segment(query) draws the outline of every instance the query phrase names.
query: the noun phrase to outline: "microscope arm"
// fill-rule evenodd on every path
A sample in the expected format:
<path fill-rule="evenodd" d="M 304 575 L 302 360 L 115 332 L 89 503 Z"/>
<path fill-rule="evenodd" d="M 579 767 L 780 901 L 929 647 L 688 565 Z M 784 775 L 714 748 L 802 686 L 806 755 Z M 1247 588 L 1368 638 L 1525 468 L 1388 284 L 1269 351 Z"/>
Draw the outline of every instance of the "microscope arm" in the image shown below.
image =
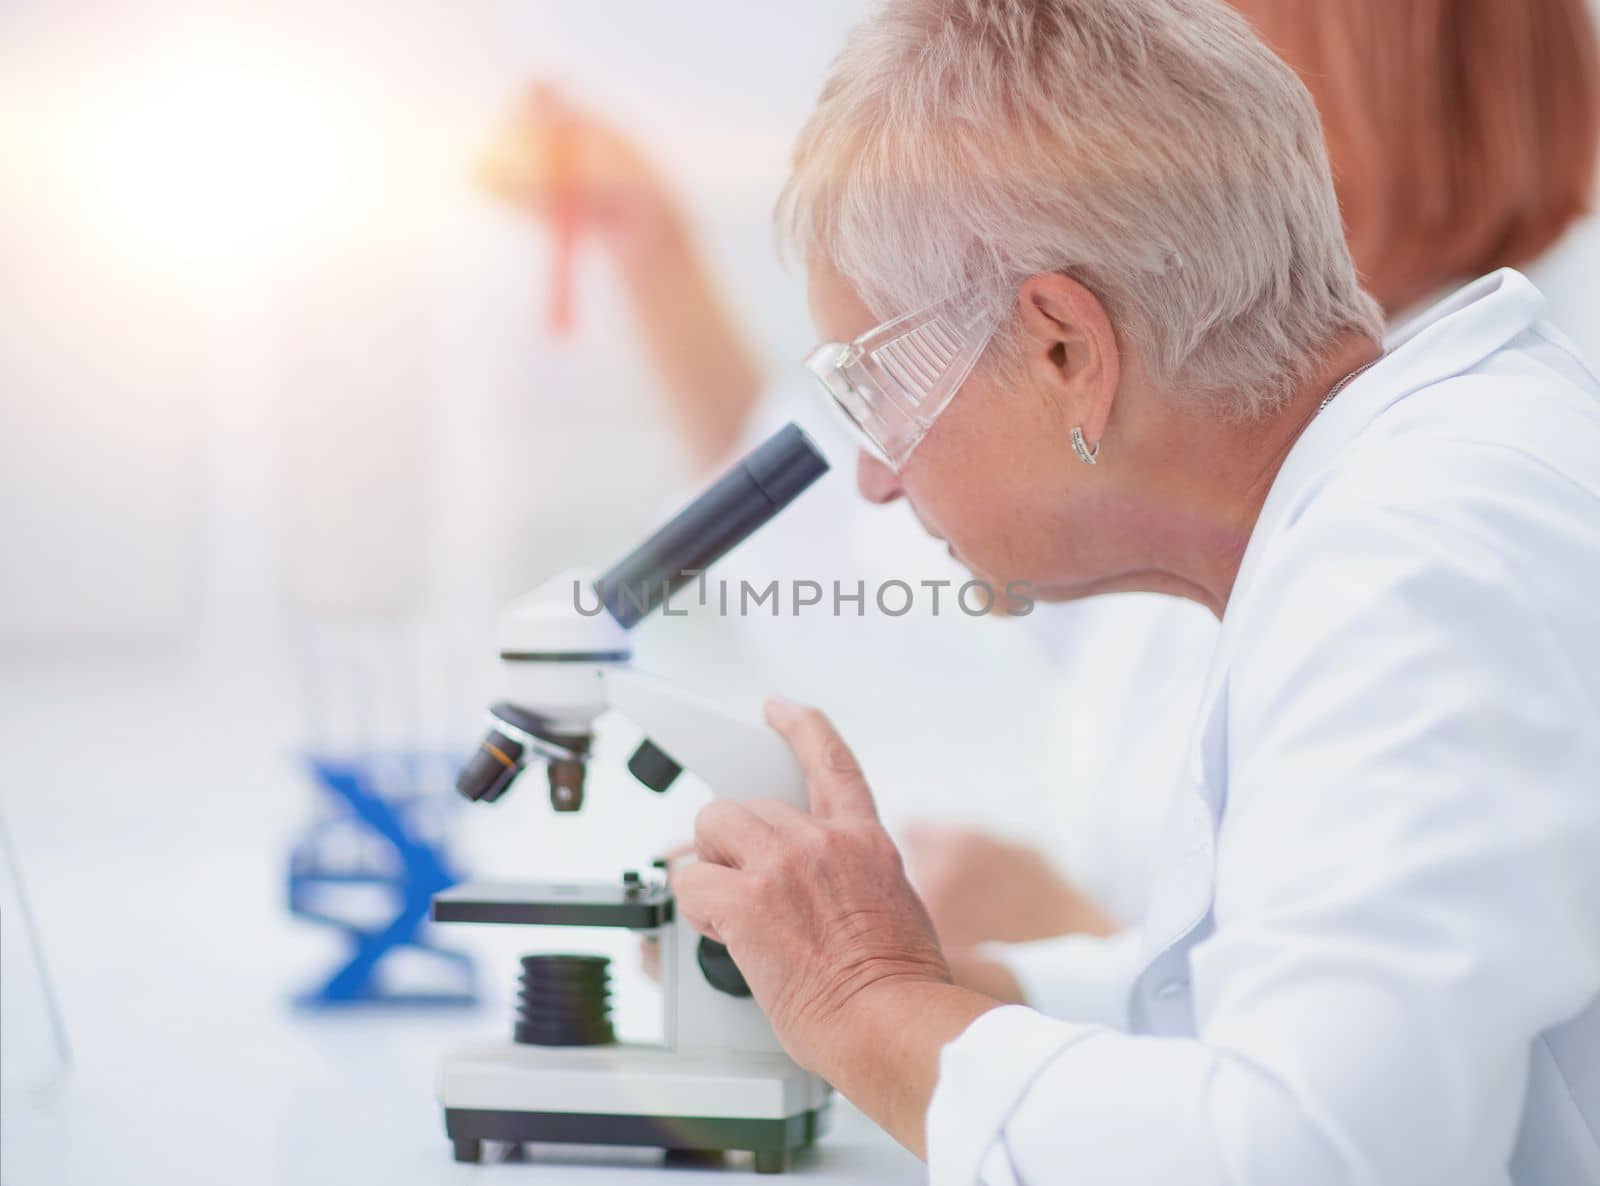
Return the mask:
<path fill-rule="evenodd" d="M 804 773 L 784 740 L 765 723 L 737 717 L 716 704 L 665 681 L 627 668 L 604 673 L 610 704 L 644 730 L 647 741 L 676 766 L 693 771 L 717 797 L 735 802 L 762 799 L 784 802 L 803 811 L 809 809 Z M 680 945 L 673 958 L 683 963 L 693 958 L 702 976 L 672 977 L 677 999 L 674 1013 L 679 1019 L 678 1040 L 696 1046 L 745 1042 L 753 1049 L 779 1048 L 759 1013 L 731 1019 L 725 1015 L 727 998 L 750 998 L 750 988 L 725 945 L 686 929 L 675 941 Z M 717 1019 L 708 1031 L 705 1019 Z M 738 1028 L 717 1033 L 718 1026 Z"/>
<path fill-rule="evenodd" d="M 608 699 L 613 707 L 641 728 L 650 742 L 676 764 L 698 776 L 715 796 L 734 801 L 753 799 L 781 800 L 804 811 L 809 806 L 804 774 L 784 740 L 765 723 L 736 716 L 719 705 L 668 682 L 631 669 L 617 668 L 604 672 Z"/>

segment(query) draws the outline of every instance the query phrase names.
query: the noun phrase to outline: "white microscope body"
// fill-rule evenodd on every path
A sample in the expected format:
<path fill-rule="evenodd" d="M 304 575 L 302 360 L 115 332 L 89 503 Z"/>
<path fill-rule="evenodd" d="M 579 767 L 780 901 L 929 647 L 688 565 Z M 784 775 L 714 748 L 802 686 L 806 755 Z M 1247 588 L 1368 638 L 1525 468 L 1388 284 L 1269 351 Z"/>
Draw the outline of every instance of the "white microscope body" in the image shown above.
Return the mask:
<path fill-rule="evenodd" d="M 660 935 L 664 1039 L 658 1044 L 616 1043 L 606 1014 L 604 972 L 576 957 L 525 958 L 518 1039 L 475 1045 L 449 1055 L 439 1071 L 438 1092 L 457 1161 L 478 1161 L 484 1141 L 642 1145 L 677 1150 L 751 1150 L 759 1173 L 784 1170 L 791 1150 L 811 1144 L 823 1129 L 830 1088 L 788 1059 L 725 949 L 704 939 L 678 917 L 664 875 L 648 881 L 628 873 L 618 882 L 586 884 L 467 883 L 435 897 L 436 920 L 516 925 L 617 926 Z M 608 708 L 619 711 L 646 734 L 628 768 L 652 790 L 664 791 L 682 768 L 692 770 L 718 797 L 778 799 L 806 808 L 803 773 L 784 742 L 761 721 L 738 717 L 670 683 L 633 671 L 628 629 L 669 595 L 771 517 L 827 468 L 803 434 L 791 425 L 757 450 L 631 556 L 601 578 L 565 573 L 508 607 L 499 624 L 503 699 L 490 708 L 490 731 L 457 785 L 467 797 L 493 802 L 531 759 L 545 762 L 554 809 L 568 812 L 581 807 L 592 725 Z"/>

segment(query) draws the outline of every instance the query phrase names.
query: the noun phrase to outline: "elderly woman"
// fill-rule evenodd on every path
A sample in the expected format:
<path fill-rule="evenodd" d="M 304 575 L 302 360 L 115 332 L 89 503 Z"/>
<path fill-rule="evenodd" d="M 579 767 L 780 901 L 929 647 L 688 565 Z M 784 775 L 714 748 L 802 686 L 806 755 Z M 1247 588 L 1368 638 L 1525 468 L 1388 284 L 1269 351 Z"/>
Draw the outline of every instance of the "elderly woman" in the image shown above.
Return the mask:
<path fill-rule="evenodd" d="M 955 985 L 850 749 L 819 712 L 775 702 L 767 713 L 807 769 L 813 811 L 718 802 L 697 820 L 697 860 L 675 873 L 679 906 L 694 925 L 728 945 L 789 1051 L 929 1161 L 935 1183 L 1571 1183 L 1596 1180 L 1600 1028 L 1600 602 L 1600 383 L 1539 320 L 1540 296 L 1514 271 L 1488 276 L 1432 308 L 1381 352 L 1379 309 L 1357 286 L 1310 97 L 1234 12 L 1208 0 L 894 0 L 852 37 L 800 142 L 785 209 L 808 262 L 811 310 L 826 346 L 811 361 L 864 436 L 858 483 L 869 500 L 903 499 L 978 577 L 1064 600 L 1117 589 L 1172 592 L 1208 607 L 1223 623 L 1149 915 L 1141 932 L 1077 947 L 1073 1020 L 1050 1018 Z"/>
<path fill-rule="evenodd" d="M 1591 281 L 1600 258 L 1594 227 L 1572 233 L 1594 194 L 1600 131 L 1600 64 L 1589 0 L 1229 0 L 1304 81 L 1320 112 L 1347 238 L 1364 287 L 1385 310 L 1390 326 L 1401 326 L 1461 283 L 1506 265 L 1526 270 L 1549 299 L 1544 315 L 1592 357 L 1600 356 L 1600 306 Z M 1166 599 L 1110 598 L 1070 607 L 1073 666 L 1062 678 L 1061 749 L 1072 755 L 1069 785 L 1059 793 L 1065 861 L 1098 902 L 1087 901 L 1039 852 L 965 829 L 924 827 L 907 834 L 907 865 L 938 929 L 957 979 L 1050 1010 L 1056 998 L 1056 947 L 1051 941 L 966 946 L 991 939 L 1027 939 L 1103 926 L 1094 906 L 1131 923 L 1143 916 L 1172 780 L 1159 774 L 1177 768 L 1216 631 L 1194 607 Z"/>

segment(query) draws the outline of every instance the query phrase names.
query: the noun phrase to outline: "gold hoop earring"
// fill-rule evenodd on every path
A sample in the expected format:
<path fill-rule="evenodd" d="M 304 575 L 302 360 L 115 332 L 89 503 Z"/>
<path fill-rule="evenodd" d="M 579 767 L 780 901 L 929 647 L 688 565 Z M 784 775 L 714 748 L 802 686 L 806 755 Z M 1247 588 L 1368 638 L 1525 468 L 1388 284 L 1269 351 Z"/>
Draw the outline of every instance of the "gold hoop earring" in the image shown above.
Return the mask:
<path fill-rule="evenodd" d="M 1093 465 L 1097 463 L 1099 448 L 1098 442 L 1092 449 L 1088 446 L 1080 426 L 1074 426 L 1071 431 L 1071 439 L 1074 450 L 1080 460 L 1089 465 Z"/>

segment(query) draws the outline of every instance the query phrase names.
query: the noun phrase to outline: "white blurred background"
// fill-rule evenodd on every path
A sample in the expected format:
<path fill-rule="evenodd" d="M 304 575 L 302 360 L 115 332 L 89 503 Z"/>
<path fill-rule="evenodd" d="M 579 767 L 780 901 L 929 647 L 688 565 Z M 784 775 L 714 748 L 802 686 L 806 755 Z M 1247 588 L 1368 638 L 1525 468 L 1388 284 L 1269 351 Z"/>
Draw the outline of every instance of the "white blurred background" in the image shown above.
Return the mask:
<path fill-rule="evenodd" d="M 417 1119 L 396 1147 L 443 1163 L 425 1066 L 454 1039 L 504 1029 L 517 936 L 447 936 L 484 957 L 485 1010 L 448 1019 L 302 1017 L 289 1005 L 339 954 L 334 935 L 288 917 L 284 886 L 289 847 L 319 809 L 302 754 L 378 747 L 467 748 L 489 693 L 497 606 L 561 568 L 609 562 L 694 488 L 603 261 L 580 260 L 578 331 L 560 342 L 543 330 L 544 240 L 473 187 L 471 163 L 498 114 L 530 78 L 549 79 L 635 134 L 685 202 L 724 289 L 783 390 L 812 341 L 800 281 L 777 261 L 769 217 L 793 135 L 860 3 L 612 0 L 364 4 L 9 1 L 0 15 L 0 804 L 72 1050 L 72 1070 L 43 1112 L 8 1115 L 5 1181 L 211 1181 L 224 1154 L 248 1180 L 303 1180 L 308 1163 L 341 1177 L 340 1127 L 406 1127 L 367 1096 Z M 1020 836 L 1047 826 L 1046 672 L 1020 629 L 946 617 L 809 628 L 782 621 L 737 630 L 712 618 L 650 625 L 640 638 L 643 664 L 737 699 L 779 689 L 829 707 L 873 774 L 889 818 L 966 817 Z M 655 799 L 616 772 L 632 738 L 620 723 L 608 732 L 583 816 L 553 819 L 537 778 L 495 807 L 457 812 L 454 845 L 473 873 L 615 876 L 687 832 L 695 789 Z M 853 553 L 865 577 L 951 575 L 901 512 L 890 510 Z M 849 451 L 832 490 L 787 528 L 816 550 L 832 501 L 849 496 Z M 729 568 L 765 580 L 791 551 L 775 524 L 764 551 Z M 947 679 L 904 667 L 930 644 L 948 648 Z M 623 1005 L 624 1025 L 648 1030 L 655 1007 L 645 988 Z M 10 974 L 22 960 L 14 910 L 0 941 Z"/>

